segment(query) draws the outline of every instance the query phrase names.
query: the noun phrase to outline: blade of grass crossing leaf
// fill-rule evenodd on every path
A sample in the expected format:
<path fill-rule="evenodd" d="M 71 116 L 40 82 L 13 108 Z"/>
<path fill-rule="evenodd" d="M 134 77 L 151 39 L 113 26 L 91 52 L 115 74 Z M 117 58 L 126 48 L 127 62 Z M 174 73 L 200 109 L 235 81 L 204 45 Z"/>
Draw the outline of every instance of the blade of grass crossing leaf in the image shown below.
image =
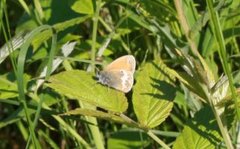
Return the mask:
<path fill-rule="evenodd" d="M 228 64 L 227 56 L 226 52 L 225 43 L 223 36 L 222 30 L 221 29 L 220 22 L 218 14 L 214 9 L 212 0 L 208 0 L 207 2 L 208 6 L 209 11 L 210 9 L 211 19 L 213 24 L 212 28 L 214 29 L 214 33 L 216 38 L 218 42 L 219 47 L 218 50 L 223 67 L 224 70 L 228 77 L 229 81 L 229 85 L 231 90 L 235 105 L 235 108 L 237 116 L 238 122 L 240 119 L 240 111 L 238 107 L 237 95 L 236 92 L 235 88 L 233 84 L 233 78 L 231 74 L 231 70 Z"/>
<path fill-rule="evenodd" d="M 209 10 L 210 14 L 210 20 L 212 23 L 212 27 L 214 31 L 215 38 L 217 39 L 219 46 L 218 50 L 223 67 L 224 70 L 228 77 L 229 81 L 230 88 L 234 99 L 235 104 L 235 108 L 237 112 L 237 117 L 239 121 L 240 118 L 240 114 L 237 109 L 238 109 L 237 102 L 237 97 L 234 86 L 233 85 L 233 80 L 232 75 L 231 75 L 229 66 L 228 66 L 226 53 L 225 44 L 223 37 L 223 35 L 221 29 L 218 13 L 215 10 L 214 12 L 213 1 L 211 0 L 207 0 L 207 6 Z M 227 148 L 232 149 L 233 149 L 233 145 L 232 145 L 231 141 L 227 128 L 224 128 L 224 126 L 221 121 L 220 116 L 217 112 L 213 104 L 212 105 L 213 111 L 217 120 L 219 127 L 223 137 L 226 144 Z"/>
<path fill-rule="evenodd" d="M 47 81 L 51 73 L 53 61 L 55 52 L 56 52 L 57 42 L 57 34 L 53 34 L 52 40 L 52 44 L 49 56 L 47 67 L 46 77 L 45 77 L 46 79 Z M 44 97 L 44 95 L 41 95 L 40 98 L 40 102 L 39 102 L 37 110 L 34 121 L 34 127 L 36 126 L 37 122 L 37 121 L 39 118 L 40 113 L 41 109 L 42 105 L 41 107 Z"/>
<path fill-rule="evenodd" d="M 57 40 L 57 34 L 53 34 L 52 40 L 52 44 L 49 56 L 47 67 L 46 77 L 45 80 L 49 80 L 48 79 L 51 73 L 52 67 L 54 56 L 55 52 L 56 54 Z M 44 98 L 44 94 L 41 94 L 40 97 L 40 99 L 37 109 L 34 120 L 33 124 L 33 128 L 34 130 L 36 126 L 39 119 L 40 114 L 42 106 L 42 105 Z M 29 138 L 27 145 L 27 147 L 30 142 L 30 140 Z M 37 91 L 34 92 L 37 93 Z"/>
<path fill-rule="evenodd" d="M 24 88 L 24 82 L 23 78 L 24 72 L 24 68 L 26 57 L 27 52 L 30 45 L 34 37 L 40 33 L 42 31 L 48 29 L 50 29 L 50 26 L 46 25 L 45 25 L 37 28 L 31 32 L 26 40 L 26 41 L 22 46 L 20 50 L 19 56 L 18 58 L 17 71 L 16 75 L 18 88 L 19 92 L 19 100 L 22 105 L 23 105 L 26 117 L 29 127 L 30 135 L 32 140 L 35 147 L 36 148 L 40 148 L 40 146 L 35 134 L 33 124 L 30 117 L 28 110 L 28 108 L 25 97 Z"/>

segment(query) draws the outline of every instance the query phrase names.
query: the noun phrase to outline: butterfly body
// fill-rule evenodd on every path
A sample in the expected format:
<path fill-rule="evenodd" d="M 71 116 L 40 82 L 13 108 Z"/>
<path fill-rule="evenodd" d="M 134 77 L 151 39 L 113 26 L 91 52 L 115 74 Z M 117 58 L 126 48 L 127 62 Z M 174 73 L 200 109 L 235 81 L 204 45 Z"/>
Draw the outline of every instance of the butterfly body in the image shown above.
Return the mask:
<path fill-rule="evenodd" d="M 123 56 L 117 59 L 111 63 L 102 71 L 100 71 L 100 72 L 97 76 L 99 80 L 99 82 L 103 84 L 121 91 L 125 93 L 129 92 L 131 89 L 133 85 L 134 79 L 133 75 L 135 71 L 136 64 L 135 59 L 132 55 L 125 55 L 127 56 Z"/>

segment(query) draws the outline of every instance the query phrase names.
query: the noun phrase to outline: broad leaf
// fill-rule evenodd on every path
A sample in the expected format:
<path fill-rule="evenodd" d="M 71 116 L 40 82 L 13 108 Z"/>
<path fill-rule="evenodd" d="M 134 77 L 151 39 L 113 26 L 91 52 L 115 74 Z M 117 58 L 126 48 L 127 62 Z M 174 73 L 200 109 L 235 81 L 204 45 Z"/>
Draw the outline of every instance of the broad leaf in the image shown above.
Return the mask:
<path fill-rule="evenodd" d="M 220 146 L 222 139 L 220 136 L 215 118 L 214 117 L 210 108 L 208 107 L 207 107 L 195 114 L 195 118 L 194 119 L 189 121 L 184 127 L 183 131 L 179 137 L 178 135 L 178 137 L 174 144 L 173 149 L 194 149 L 192 148 L 199 149 L 207 149 L 205 148 L 211 149 L 215 149 L 218 145 L 220 148 Z"/>
<path fill-rule="evenodd" d="M 153 63 L 148 63 L 143 67 L 141 72 L 139 73 L 136 81 L 136 85 L 134 86 L 133 99 L 133 104 L 134 110 L 137 116 L 137 118 L 141 125 L 144 127 L 152 128 L 157 126 L 165 120 L 168 116 L 169 115 L 173 105 L 172 101 L 176 95 L 176 91 L 171 82 L 175 80 L 168 75 L 168 69 L 164 64 L 160 62 L 159 63 L 151 62 Z"/>
<path fill-rule="evenodd" d="M 127 100 L 123 93 L 121 92 L 102 85 L 98 83 L 97 82 L 91 74 L 84 71 L 74 70 L 70 71 L 66 71 L 53 76 L 49 79 L 50 83 L 49 82 L 48 86 L 54 89 L 59 93 L 64 95 L 70 98 L 71 99 L 78 99 L 91 104 L 95 106 L 103 108 L 103 109 L 115 112 L 123 112 L 127 109 L 128 105 Z"/>

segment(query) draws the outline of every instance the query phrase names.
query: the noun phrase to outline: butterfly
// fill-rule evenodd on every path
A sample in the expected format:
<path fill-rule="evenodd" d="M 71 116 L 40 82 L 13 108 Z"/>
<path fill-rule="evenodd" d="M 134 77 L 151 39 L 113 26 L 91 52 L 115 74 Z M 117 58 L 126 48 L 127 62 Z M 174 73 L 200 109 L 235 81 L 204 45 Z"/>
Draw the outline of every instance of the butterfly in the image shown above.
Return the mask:
<path fill-rule="evenodd" d="M 108 65 L 101 71 L 97 74 L 98 82 L 99 82 L 104 85 L 106 85 L 113 88 L 121 91 L 125 93 L 129 92 L 133 86 L 134 78 L 133 76 L 135 71 L 136 63 L 134 56 L 130 55 L 126 55 L 119 58 L 118 58 Z"/>

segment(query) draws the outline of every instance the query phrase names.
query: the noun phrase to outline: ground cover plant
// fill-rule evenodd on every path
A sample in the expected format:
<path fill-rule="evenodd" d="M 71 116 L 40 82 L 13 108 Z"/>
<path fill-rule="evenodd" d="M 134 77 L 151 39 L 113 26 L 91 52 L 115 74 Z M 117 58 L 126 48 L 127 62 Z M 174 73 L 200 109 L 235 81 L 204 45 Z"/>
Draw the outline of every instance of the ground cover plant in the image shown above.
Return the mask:
<path fill-rule="evenodd" d="M 0 138 L 0 148 L 99 148 L 120 149 L 145 148 L 187 149 L 200 148 L 226 148 L 231 149 L 240 148 L 240 133 L 239 82 L 240 76 L 239 69 L 240 1 L 226 0 L 208 0 L 204 1 L 194 0 L 174 0 L 170 1 L 164 0 L 43 0 L 26 1 L 1 0 L 0 5 Z M 97 75 L 107 64 L 124 55 L 131 55 L 135 57 L 137 66 L 134 75 L 134 84 L 130 92 L 124 93 L 98 82 Z"/>

